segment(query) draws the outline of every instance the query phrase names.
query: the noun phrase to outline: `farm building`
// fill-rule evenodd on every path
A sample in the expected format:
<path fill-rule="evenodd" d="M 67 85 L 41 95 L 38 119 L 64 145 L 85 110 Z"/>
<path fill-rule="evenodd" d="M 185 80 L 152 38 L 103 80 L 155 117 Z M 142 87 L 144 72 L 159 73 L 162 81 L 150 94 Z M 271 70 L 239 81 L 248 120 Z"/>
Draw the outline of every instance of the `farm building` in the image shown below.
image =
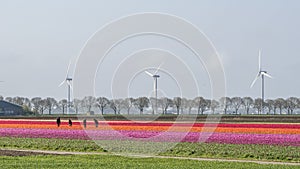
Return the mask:
<path fill-rule="evenodd" d="M 23 115 L 24 113 L 23 108 L 21 106 L 7 102 L 2 100 L 1 102 L 0 100 L 0 116 L 6 116 L 19 115 Z"/>

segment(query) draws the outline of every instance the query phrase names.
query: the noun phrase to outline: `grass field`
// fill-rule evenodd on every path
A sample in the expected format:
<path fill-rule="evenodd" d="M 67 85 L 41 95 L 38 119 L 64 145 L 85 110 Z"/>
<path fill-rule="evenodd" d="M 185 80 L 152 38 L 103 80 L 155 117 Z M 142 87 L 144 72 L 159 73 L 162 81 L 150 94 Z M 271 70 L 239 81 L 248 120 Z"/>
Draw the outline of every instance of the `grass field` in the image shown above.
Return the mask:
<path fill-rule="evenodd" d="M 105 155 L 65 155 L 67 156 L 59 155 L 49 155 L 43 156 L 37 155 L 39 156 L 30 156 L 16 157 L 0 156 L 1 161 L 0 168 L 6 169 L 25 168 L 74 168 L 72 169 L 81 168 L 103 168 L 107 169 L 114 168 L 143 168 L 147 169 L 160 168 L 170 168 L 174 169 L 197 168 L 214 169 L 218 168 L 227 169 L 237 168 L 250 169 L 256 168 L 257 169 L 275 169 L 279 168 L 284 169 L 295 169 L 300 167 L 298 166 L 272 165 L 268 164 L 243 163 L 235 162 L 221 162 L 213 161 L 215 162 L 188 160 L 169 159 L 149 158 L 136 158 L 119 156 Z"/>
<path fill-rule="evenodd" d="M 229 144 L 207 143 L 180 143 L 171 149 L 165 152 L 159 153 L 159 155 L 172 156 L 195 157 L 225 158 L 230 159 L 239 159 L 262 160 L 282 161 L 291 162 L 300 162 L 300 147 L 288 146 L 261 145 L 237 144 Z M 51 150 L 60 151 L 97 152 L 105 152 L 107 151 L 98 146 L 94 141 L 90 140 L 59 139 L 33 138 L 22 138 L 0 137 L 0 147 L 8 149 L 8 148 L 27 149 Z M 118 142 L 108 141 L 104 144 L 118 144 Z M 124 141 L 120 146 L 120 153 L 123 150 L 121 146 L 124 146 Z M 150 145 L 145 144 L 147 148 L 151 149 Z M 134 145 L 134 142 L 130 142 L 129 144 Z M 160 144 L 163 146 L 164 142 Z"/>

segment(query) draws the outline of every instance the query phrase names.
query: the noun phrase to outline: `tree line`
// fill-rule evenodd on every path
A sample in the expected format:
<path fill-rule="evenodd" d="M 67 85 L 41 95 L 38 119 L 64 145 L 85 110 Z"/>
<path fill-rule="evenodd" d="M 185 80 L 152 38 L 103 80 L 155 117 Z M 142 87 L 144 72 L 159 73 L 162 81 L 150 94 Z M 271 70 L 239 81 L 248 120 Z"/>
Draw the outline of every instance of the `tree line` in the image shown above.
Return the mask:
<path fill-rule="evenodd" d="M 162 98 L 157 99 L 158 114 L 167 114 L 169 113 L 180 114 L 224 114 L 295 114 L 295 110 L 300 109 L 300 98 L 292 97 L 285 99 L 281 98 L 273 99 L 269 99 L 262 102 L 261 98 L 254 99 L 250 97 L 223 97 L 217 100 L 212 100 L 199 97 L 192 99 L 177 97 L 172 98 L 162 97 Z M 155 113 L 154 110 L 156 103 L 156 99 L 151 97 L 152 98 L 142 97 L 134 98 L 114 99 L 110 100 L 105 97 L 99 97 L 87 96 L 82 99 L 74 99 L 70 105 L 76 114 L 89 112 L 97 110 L 104 115 L 107 111 L 116 114 L 131 114 L 133 109 L 137 110 L 142 115 L 147 109 L 147 113 Z M 31 112 L 36 115 L 41 114 L 51 114 L 55 110 L 59 110 L 62 115 L 66 113 L 68 102 L 66 99 L 59 100 L 49 97 L 45 98 L 37 97 L 32 98 L 20 97 L 6 97 L 0 96 L 0 100 L 3 100 L 22 106 L 25 112 Z"/>

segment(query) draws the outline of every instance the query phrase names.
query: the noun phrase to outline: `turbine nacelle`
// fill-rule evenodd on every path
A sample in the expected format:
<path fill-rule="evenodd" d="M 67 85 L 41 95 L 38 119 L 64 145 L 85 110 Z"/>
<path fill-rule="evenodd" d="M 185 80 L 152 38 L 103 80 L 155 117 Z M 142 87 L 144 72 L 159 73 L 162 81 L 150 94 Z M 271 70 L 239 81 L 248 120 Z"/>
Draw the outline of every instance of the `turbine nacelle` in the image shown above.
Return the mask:
<path fill-rule="evenodd" d="M 66 80 L 67 81 L 72 81 L 72 78 L 71 77 L 67 77 Z"/>
<path fill-rule="evenodd" d="M 65 80 L 64 80 L 60 83 L 59 87 L 63 85 L 64 83 L 68 83 L 66 84 L 72 88 L 72 87 L 71 81 L 73 80 L 71 76 L 69 76 L 69 71 L 71 63 L 71 62 L 70 60 L 67 71 L 65 78 L 66 76 Z"/>
<path fill-rule="evenodd" d="M 161 63 L 158 67 L 154 73 L 150 73 L 149 71 L 145 71 L 145 73 L 154 78 L 158 78 L 161 77 L 157 74 L 161 67 L 163 63 Z"/>
<path fill-rule="evenodd" d="M 157 71 L 156 70 L 155 74 L 153 74 L 147 71 L 145 71 L 145 73 L 154 78 L 159 78 L 160 77 L 157 73 L 156 75 Z"/>

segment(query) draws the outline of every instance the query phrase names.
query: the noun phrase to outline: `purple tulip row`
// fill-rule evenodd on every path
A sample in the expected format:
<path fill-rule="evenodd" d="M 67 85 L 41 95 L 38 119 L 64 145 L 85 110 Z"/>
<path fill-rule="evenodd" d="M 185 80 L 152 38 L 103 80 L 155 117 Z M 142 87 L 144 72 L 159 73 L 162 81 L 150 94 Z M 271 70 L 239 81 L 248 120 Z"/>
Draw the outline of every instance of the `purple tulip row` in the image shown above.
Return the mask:
<path fill-rule="evenodd" d="M 300 146 L 300 135 L 296 134 L 293 135 L 289 134 L 246 134 L 224 133 L 210 133 L 188 132 L 189 133 L 181 132 L 170 132 L 148 131 L 127 131 L 105 130 L 66 130 L 44 129 L 36 129 L 14 128 L 0 128 L 0 137 L 19 137 L 42 138 L 49 138 L 72 139 L 82 139 L 86 140 L 90 139 L 97 140 L 127 140 L 146 141 L 169 142 L 204 142 L 211 143 L 238 144 L 262 144 L 281 145 Z"/>

